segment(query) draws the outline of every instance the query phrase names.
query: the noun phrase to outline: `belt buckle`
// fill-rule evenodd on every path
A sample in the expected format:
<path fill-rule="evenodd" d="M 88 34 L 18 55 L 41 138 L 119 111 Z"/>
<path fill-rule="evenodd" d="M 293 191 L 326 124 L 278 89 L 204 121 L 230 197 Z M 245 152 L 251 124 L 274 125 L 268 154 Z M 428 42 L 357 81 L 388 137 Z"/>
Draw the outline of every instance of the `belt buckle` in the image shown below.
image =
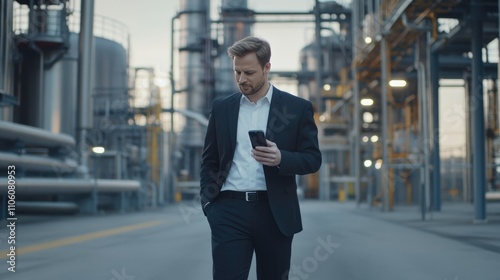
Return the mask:
<path fill-rule="evenodd" d="M 247 202 L 252 201 L 258 200 L 257 192 L 245 192 L 245 199 Z M 256 195 L 251 197 L 253 197 L 253 199 L 248 195 Z"/>

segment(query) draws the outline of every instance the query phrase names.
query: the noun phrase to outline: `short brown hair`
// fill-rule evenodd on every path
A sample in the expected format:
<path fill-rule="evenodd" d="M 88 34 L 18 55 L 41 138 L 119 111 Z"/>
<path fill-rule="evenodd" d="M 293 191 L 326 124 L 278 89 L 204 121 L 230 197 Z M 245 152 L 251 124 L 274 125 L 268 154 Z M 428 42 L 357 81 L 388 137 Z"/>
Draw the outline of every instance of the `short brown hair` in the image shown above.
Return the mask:
<path fill-rule="evenodd" d="M 260 65 L 263 69 L 267 63 L 270 62 L 271 53 L 271 49 L 269 43 L 265 40 L 257 37 L 249 36 L 236 42 L 228 48 L 228 54 L 231 59 L 235 57 L 242 57 L 249 53 L 255 52 Z"/>

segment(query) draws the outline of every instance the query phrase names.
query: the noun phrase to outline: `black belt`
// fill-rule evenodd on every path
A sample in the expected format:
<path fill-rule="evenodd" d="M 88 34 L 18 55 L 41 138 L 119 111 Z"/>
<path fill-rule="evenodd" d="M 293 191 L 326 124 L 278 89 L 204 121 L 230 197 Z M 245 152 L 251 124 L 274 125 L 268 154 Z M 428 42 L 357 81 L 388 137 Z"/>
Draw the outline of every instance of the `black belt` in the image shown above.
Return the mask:
<path fill-rule="evenodd" d="M 267 200 L 267 191 L 249 191 L 245 192 L 235 191 L 221 191 L 219 195 L 220 198 L 226 198 L 237 199 L 241 200 L 250 201 Z"/>

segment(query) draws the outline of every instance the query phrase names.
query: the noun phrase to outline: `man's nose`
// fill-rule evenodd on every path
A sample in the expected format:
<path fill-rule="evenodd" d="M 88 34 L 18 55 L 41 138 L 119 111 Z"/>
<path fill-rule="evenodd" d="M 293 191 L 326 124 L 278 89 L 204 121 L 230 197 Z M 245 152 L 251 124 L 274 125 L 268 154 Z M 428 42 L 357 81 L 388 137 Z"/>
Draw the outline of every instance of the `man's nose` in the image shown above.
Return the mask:
<path fill-rule="evenodd" d="M 245 82 L 246 80 L 246 76 L 244 74 L 240 74 L 238 81 L 239 84 L 240 82 L 240 84 Z"/>

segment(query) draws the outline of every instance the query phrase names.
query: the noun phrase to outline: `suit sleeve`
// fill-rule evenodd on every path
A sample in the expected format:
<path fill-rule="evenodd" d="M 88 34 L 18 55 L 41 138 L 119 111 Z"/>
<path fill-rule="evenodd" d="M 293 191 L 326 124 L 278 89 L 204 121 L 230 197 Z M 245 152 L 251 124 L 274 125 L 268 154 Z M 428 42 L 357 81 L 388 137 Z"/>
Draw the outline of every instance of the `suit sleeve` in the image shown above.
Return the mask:
<path fill-rule="evenodd" d="M 313 108 L 311 103 L 307 102 L 307 106 L 303 106 L 304 110 L 302 112 L 299 123 L 299 127 L 297 137 L 297 149 L 294 151 L 290 151 L 280 150 L 282 158 L 281 161 L 279 175 L 287 175 L 291 174 L 304 175 L 318 171 L 321 165 L 322 158 L 318 143 L 318 130 L 314 120 Z"/>

